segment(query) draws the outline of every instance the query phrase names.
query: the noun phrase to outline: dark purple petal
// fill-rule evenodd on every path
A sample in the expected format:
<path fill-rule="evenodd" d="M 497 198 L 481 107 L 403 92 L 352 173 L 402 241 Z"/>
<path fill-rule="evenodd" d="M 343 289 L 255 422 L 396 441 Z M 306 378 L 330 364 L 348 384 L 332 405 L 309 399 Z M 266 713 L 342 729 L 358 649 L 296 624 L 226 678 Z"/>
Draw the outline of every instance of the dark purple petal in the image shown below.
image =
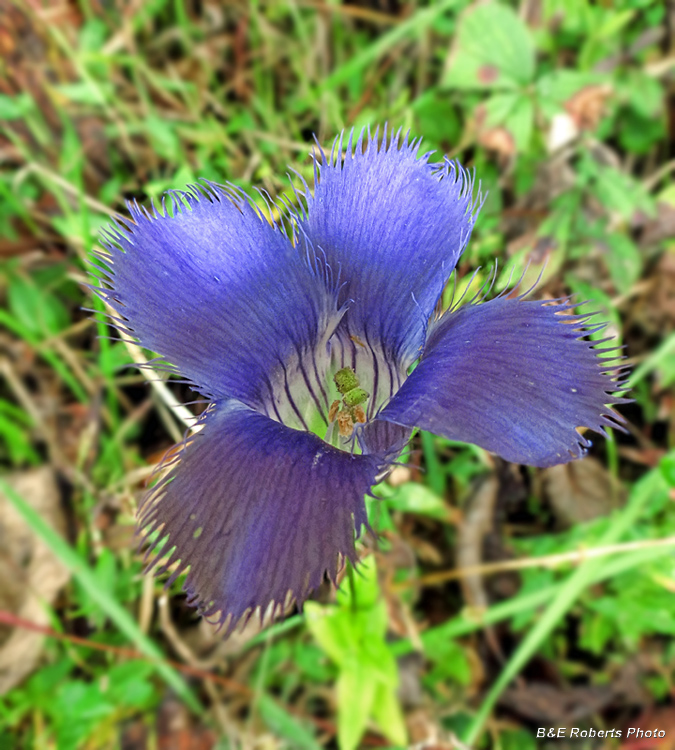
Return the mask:
<path fill-rule="evenodd" d="M 474 223 L 475 204 L 472 199 L 472 179 L 457 165 L 447 160 L 439 164 L 428 164 L 429 154 L 419 156 L 419 143 L 393 135 L 388 141 L 386 129 L 381 142 L 375 134 L 363 151 L 363 131 L 354 148 L 351 134 L 343 162 L 342 137 L 334 146 L 330 159 L 321 152 L 313 194 L 306 190 L 307 212 L 301 216 L 301 226 L 316 251 L 325 253 L 328 265 L 343 284 L 339 302 L 352 301 L 341 326 L 371 346 L 377 344 L 407 366 L 418 357 L 427 323 L 445 284 L 468 240 Z"/>
<path fill-rule="evenodd" d="M 312 434 L 291 429 L 232 400 L 214 405 L 204 420 L 204 428 L 191 439 L 170 475 L 149 495 L 142 508 L 141 521 L 147 533 L 161 527 L 160 538 L 169 535 L 165 550 L 175 547 L 163 569 L 179 560 L 174 576 L 190 565 L 185 586 L 191 601 L 207 616 L 215 616 L 230 627 L 257 607 L 283 606 L 289 593 L 300 603 L 327 576 L 334 581 L 339 569 L 339 556 L 355 559 L 354 532 L 367 524 L 364 495 L 368 493 L 383 463 L 377 456 L 353 455 L 330 446 Z"/>
<path fill-rule="evenodd" d="M 327 289 L 322 269 L 302 258 L 281 227 L 270 224 L 239 194 L 211 184 L 187 193 L 173 195 L 173 216 L 155 210 L 154 215 L 131 205 L 133 221 L 108 232 L 108 252 L 99 256 L 104 287 L 97 291 L 119 314 L 118 326 L 131 333 L 144 346 L 160 354 L 205 394 L 217 397 L 236 397 L 259 409 L 270 399 L 270 379 L 277 375 L 281 367 L 311 351 L 315 351 L 338 322 L 335 293 Z"/>
<path fill-rule="evenodd" d="M 378 419 L 374 419 L 367 422 L 357 433 L 359 441 L 364 453 L 371 454 L 398 456 L 406 446 L 412 433 L 413 428 Z"/>
<path fill-rule="evenodd" d="M 420 363 L 379 417 L 399 424 L 414 425 L 451 439 L 474 443 L 510 461 L 542 467 L 566 462 L 583 455 L 589 443 L 575 428 L 584 426 L 603 434 L 603 426 L 620 427 L 623 418 L 605 405 L 626 401 L 611 394 L 618 388 L 612 374 L 616 375 L 617 364 L 599 358 L 581 327 L 588 317 L 556 314 L 570 309 L 570 304 L 553 306 L 542 302 L 501 297 L 488 302 L 462 307 L 445 315 L 431 333 Z"/>

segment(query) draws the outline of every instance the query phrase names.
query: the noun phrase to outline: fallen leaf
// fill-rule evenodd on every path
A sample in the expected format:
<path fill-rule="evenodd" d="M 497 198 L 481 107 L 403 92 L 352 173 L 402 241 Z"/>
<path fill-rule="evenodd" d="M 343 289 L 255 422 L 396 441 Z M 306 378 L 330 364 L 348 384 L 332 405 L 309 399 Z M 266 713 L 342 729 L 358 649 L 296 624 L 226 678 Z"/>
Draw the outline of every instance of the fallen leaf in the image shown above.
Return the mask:
<path fill-rule="evenodd" d="M 584 87 L 570 98 L 565 104 L 565 108 L 574 121 L 575 125 L 581 130 L 594 131 L 597 127 L 605 111 L 605 104 L 612 91 L 608 84 L 599 84 Z"/>
<path fill-rule="evenodd" d="M 41 625 L 49 625 L 49 617 L 46 606 L 53 603 L 59 591 L 69 579 L 69 572 L 44 542 L 37 537 L 4 495 L 0 495 L 0 605 L 22 619 Z M 44 636 L 39 633 L 16 627 L 0 629 L 0 694 L 4 694 L 20 682 L 33 670 L 41 652 Z M 8 476 L 7 481 L 40 515 L 52 527 L 64 536 L 66 525 L 60 505 L 60 495 L 53 470 L 47 466 L 35 470 Z"/>
<path fill-rule="evenodd" d="M 578 523 L 582 523 L 607 514 L 621 503 L 623 492 L 602 464 L 591 456 L 581 460 L 544 469 L 542 475 L 546 495 L 558 521 L 561 526 L 570 526 Z"/>

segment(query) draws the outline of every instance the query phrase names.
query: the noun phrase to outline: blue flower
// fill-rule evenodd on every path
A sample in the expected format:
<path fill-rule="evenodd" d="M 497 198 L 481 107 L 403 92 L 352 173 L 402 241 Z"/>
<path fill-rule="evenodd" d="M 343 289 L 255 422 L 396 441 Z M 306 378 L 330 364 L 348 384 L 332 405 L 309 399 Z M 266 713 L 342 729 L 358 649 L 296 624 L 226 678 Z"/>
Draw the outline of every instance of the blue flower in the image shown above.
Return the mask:
<path fill-rule="evenodd" d="M 442 292 L 470 236 L 478 206 L 470 176 L 452 161 L 432 165 L 419 151 L 420 143 L 386 133 L 381 138 L 349 135 L 344 158 L 342 137 L 315 159 L 314 191 L 303 182 L 296 191 L 299 207 L 281 209 L 265 197 L 276 222 L 263 216 L 237 188 L 206 183 L 187 192 L 171 192 L 172 211 L 130 208 L 133 220 L 111 228 L 99 258 L 102 284 L 96 291 L 114 309 L 116 326 L 156 353 L 212 402 L 200 420 L 202 429 L 186 439 L 168 474 L 143 500 L 139 519 L 145 535 L 158 531 L 154 554 L 169 554 L 160 571 L 173 567 L 173 577 L 188 569 L 185 586 L 191 603 L 229 628 L 257 609 L 280 608 L 293 597 L 301 603 L 327 576 L 334 581 L 344 559 L 355 560 L 354 535 L 368 526 L 364 497 L 395 461 L 414 427 L 481 446 L 510 461 L 545 467 L 583 456 L 588 442 L 576 428 L 620 427 L 623 419 L 609 407 L 619 402 L 616 365 L 598 357 L 583 316 L 569 314 L 570 302 L 553 305 L 510 294 L 433 314 Z"/>

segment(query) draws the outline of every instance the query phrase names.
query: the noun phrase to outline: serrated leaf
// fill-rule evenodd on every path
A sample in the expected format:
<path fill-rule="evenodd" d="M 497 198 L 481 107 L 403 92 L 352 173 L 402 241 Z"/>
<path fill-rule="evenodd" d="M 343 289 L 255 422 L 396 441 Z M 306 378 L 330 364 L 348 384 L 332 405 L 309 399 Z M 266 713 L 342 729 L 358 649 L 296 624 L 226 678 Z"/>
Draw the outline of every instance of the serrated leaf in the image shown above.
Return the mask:
<path fill-rule="evenodd" d="M 627 235 L 613 233 L 608 236 L 609 253 L 607 263 L 612 281 L 620 293 L 627 293 L 640 276 L 642 271 L 643 263 L 639 249 Z"/>
<path fill-rule="evenodd" d="M 430 142 L 440 144 L 445 142 L 452 143 L 459 139 L 461 132 L 461 121 L 457 109 L 448 94 L 433 89 L 427 91 L 410 105 L 419 126 L 419 132 L 423 133 L 428 148 Z"/>
<path fill-rule="evenodd" d="M 630 176 L 612 167 L 597 168 L 595 187 L 596 198 L 610 211 L 615 211 L 628 221 L 636 211 L 642 211 L 650 216 L 654 215 L 654 205 L 653 200 L 646 191 L 643 185 Z"/>
<path fill-rule="evenodd" d="M 504 125 L 514 138 L 516 149 L 520 152 L 527 150 L 530 144 L 533 126 L 534 116 L 534 106 L 532 100 L 527 96 L 518 97 L 518 99 L 513 109 L 505 120 Z"/>
<path fill-rule="evenodd" d="M 506 92 L 492 95 L 485 103 L 486 115 L 486 125 L 492 127 L 502 125 L 507 118 L 516 106 L 519 99 L 519 92 Z"/>
<path fill-rule="evenodd" d="M 529 29 L 511 8 L 495 1 L 475 8 L 465 14 L 459 26 L 456 53 L 445 82 L 449 86 L 457 88 L 486 88 L 491 89 L 520 87 L 532 82 L 535 69 L 535 50 Z"/>
<path fill-rule="evenodd" d="M 576 94 L 587 87 L 611 83 L 610 76 L 592 72 L 564 69 L 556 69 L 540 77 L 536 83 L 537 94 L 539 98 L 548 99 L 561 107 Z"/>

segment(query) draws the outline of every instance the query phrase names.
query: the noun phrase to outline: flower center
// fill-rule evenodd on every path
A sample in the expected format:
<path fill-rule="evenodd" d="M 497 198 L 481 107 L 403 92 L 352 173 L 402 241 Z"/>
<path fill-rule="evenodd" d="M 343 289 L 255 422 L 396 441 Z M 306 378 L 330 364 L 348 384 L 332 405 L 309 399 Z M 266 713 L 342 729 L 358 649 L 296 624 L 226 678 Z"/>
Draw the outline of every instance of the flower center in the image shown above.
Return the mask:
<path fill-rule="evenodd" d="M 292 428 L 313 433 L 333 446 L 346 451 L 361 452 L 360 440 L 352 440 L 358 424 L 365 425 L 372 420 L 385 402 L 398 390 L 407 375 L 404 366 L 378 346 L 374 347 L 346 331 L 340 330 L 328 340 L 324 340 L 312 351 L 300 352 L 279 366 L 267 382 L 266 393 L 261 394 L 264 410 L 268 416 Z"/>
<path fill-rule="evenodd" d="M 331 425 L 337 420 L 339 436 L 347 438 L 352 436 L 355 423 L 366 423 L 366 414 L 362 405 L 368 400 L 369 394 L 359 385 L 359 381 L 352 367 L 345 367 L 335 372 L 334 381 L 337 389 L 342 398 L 333 401 L 328 413 L 328 420 Z"/>

